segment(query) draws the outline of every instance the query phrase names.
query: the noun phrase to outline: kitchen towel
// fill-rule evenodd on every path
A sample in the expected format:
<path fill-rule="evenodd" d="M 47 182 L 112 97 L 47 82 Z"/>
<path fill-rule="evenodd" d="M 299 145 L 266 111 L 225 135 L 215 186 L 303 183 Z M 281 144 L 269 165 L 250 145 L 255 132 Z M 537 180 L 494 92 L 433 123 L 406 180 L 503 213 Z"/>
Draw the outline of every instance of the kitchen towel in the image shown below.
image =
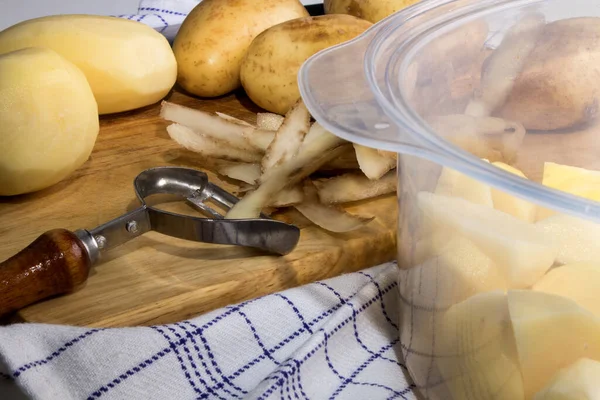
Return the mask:
<path fill-rule="evenodd" d="M 96 329 L 39 324 L 19 324 L 0 328 L 0 395 L 19 386 L 30 398 L 47 400 L 92 399 L 247 399 L 417 399 L 399 356 L 397 265 L 393 262 L 376 267 L 299 287 L 226 307 L 193 319 L 172 324 L 147 327 Z"/>
<path fill-rule="evenodd" d="M 183 21 L 187 15 L 201 0 L 141 0 L 139 4 L 137 14 L 119 15 L 118 17 L 141 22 L 153 28 L 164 35 L 169 41 L 173 40 Z"/>

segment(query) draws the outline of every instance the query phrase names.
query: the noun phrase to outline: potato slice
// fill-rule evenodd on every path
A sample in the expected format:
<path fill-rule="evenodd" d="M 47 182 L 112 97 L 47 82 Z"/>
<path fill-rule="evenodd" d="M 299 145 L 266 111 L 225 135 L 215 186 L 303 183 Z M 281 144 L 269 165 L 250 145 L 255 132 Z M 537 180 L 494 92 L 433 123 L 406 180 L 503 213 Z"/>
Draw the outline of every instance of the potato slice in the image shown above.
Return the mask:
<path fill-rule="evenodd" d="M 326 179 L 315 180 L 314 183 L 318 191 L 318 196 L 321 203 L 328 204 L 342 203 L 372 198 L 382 195 L 396 192 L 397 182 L 396 170 L 389 172 L 378 180 L 370 180 L 361 173 L 347 173 Z"/>
<path fill-rule="evenodd" d="M 535 226 L 539 228 L 557 248 L 557 252 L 556 262 L 560 264 L 567 264 L 584 261 L 600 262 L 600 224 L 580 218 L 562 214 L 557 214 L 536 223 Z"/>
<path fill-rule="evenodd" d="M 440 233 L 455 236 L 460 235 L 466 237 L 482 250 L 503 271 L 510 288 L 526 288 L 534 284 L 553 264 L 557 253 L 557 249 L 550 240 L 533 225 L 502 212 L 489 207 L 471 203 L 463 199 L 444 196 L 421 191 L 418 195 L 418 206 L 422 213 L 421 223 L 433 234 Z"/>
<path fill-rule="evenodd" d="M 299 100 L 290 110 L 286 115 L 284 120 L 276 134 L 274 139 L 269 146 L 263 159 L 261 165 L 263 173 L 276 164 L 287 161 L 296 155 L 310 127 L 310 115 L 302 100 Z"/>
<path fill-rule="evenodd" d="M 591 312 L 596 316 L 600 318 L 600 280 L 600 261 L 598 262 L 585 262 L 575 263 L 552 269 L 546 274 L 534 285 L 532 289 L 538 291 L 558 295 L 575 301 L 578 305 Z"/>
<path fill-rule="evenodd" d="M 587 358 L 580 358 L 569 366 L 559 370 L 545 388 L 534 396 L 533 400 L 595 400 L 599 398 L 600 394 L 598 386 L 600 379 L 600 362 Z"/>
<path fill-rule="evenodd" d="M 249 163 L 229 162 L 219 162 L 216 167 L 217 172 L 230 178 L 245 182 L 252 185 L 256 184 L 260 176 L 261 171 L 259 163 L 253 164 Z"/>
<path fill-rule="evenodd" d="M 390 157 L 382 155 L 378 150 L 357 144 L 353 144 L 361 171 L 370 179 L 375 180 L 381 178 L 386 173 L 396 167 L 396 161 Z"/>
<path fill-rule="evenodd" d="M 257 128 L 261 129 L 273 131 L 277 131 L 280 127 L 284 120 L 284 116 L 278 114 L 270 113 L 257 113 Z"/>
<path fill-rule="evenodd" d="M 577 305 L 574 301 L 552 294 L 528 290 L 510 290 L 508 294 L 508 303 L 522 375 L 525 392 L 525 399 L 530 399 L 547 385 L 557 372 L 583 357 L 600 360 L 600 320 L 590 312 Z"/>
<path fill-rule="evenodd" d="M 448 167 L 443 167 L 442 171 L 437 183 L 435 190 L 436 194 L 452 197 L 459 197 L 476 204 L 480 204 L 489 207 L 493 207 L 492 193 L 490 186 Z"/>
<path fill-rule="evenodd" d="M 308 219 L 315 224 L 328 231 L 339 233 L 355 230 L 363 226 L 375 218 L 373 217 L 364 217 L 353 215 L 340 208 L 323 204 L 319 202 L 316 189 L 310 180 L 306 180 L 303 186 L 304 198 L 302 202 L 293 206 Z"/>
<path fill-rule="evenodd" d="M 263 174 L 260 186 L 254 191 L 247 194 L 227 213 L 226 219 L 257 218 L 262 208 L 269 204 L 271 197 L 284 188 L 295 185 L 317 170 L 324 164 L 345 151 L 343 145 L 345 141 L 320 128 L 320 134 L 313 137 L 309 143 L 304 143 L 296 156 L 273 167 Z M 313 126 L 319 123 L 314 122 Z"/>
<path fill-rule="evenodd" d="M 180 145 L 189 150 L 200 154 L 205 157 L 212 157 L 235 161 L 240 161 L 250 163 L 257 163 L 261 161 L 262 157 L 260 153 L 248 151 L 234 146 L 223 140 L 208 136 L 197 132 L 186 126 L 175 123 L 168 126 L 167 131 L 170 137 Z"/>

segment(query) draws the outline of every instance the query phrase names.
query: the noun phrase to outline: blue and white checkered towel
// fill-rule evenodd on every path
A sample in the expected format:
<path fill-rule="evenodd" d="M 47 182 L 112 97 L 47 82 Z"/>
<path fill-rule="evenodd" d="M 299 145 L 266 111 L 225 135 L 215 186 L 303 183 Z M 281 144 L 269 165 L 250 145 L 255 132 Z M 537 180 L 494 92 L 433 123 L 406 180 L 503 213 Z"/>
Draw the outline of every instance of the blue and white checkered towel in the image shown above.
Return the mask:
<path fill-rule="evenodd" d="M 141 22 L 150 26 L 166 36 L 168 40 L 172 41 L 186 16 L 201 0 L 141 0 L 139 5 L 137 14 L 123 15 L 119 15 L 118 17 L 124 18 Z"/>
<path fill-rule="evenodd" d="M 315 283 L 227 307 L 187 321 L 162 326 L 101 329 L 35 324 L 21 324 L 0 328 L 0 386 L 0 399 L 18 387 L 33 399 L 174 399 L 416 399 L 408 382 L 404 365 L 399 361 L 397 265 L 390 263 L 362 271 Z"/>

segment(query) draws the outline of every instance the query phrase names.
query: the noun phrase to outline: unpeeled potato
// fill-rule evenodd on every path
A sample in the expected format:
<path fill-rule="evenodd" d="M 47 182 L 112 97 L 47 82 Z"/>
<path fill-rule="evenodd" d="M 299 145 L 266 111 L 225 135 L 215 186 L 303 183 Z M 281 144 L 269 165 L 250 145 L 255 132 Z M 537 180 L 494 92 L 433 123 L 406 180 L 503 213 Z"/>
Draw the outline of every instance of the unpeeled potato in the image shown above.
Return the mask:
<path fill-rule="evenodd" d="M 599 112 L 600 80 L 600 17 L 583 17 L 560 20 L 547 24 L 540 35 L 536 46 L 529 56 L 522 71 L 518 76 L 507 101 L 495 113 L 504 118 L 521 122 L 527 129 L 540 130 L 553 130 L 567 128 L 591 121 Z"/>
<path fill-rule="evenodd" d="M 50 49 L 36 48 L 27 48 L 0 55 L 0 196 L 14 195 L 36 191 L 50 186 L 67 177 L 87 160 L 95 143 L 99 129 L 97 106 L 93 93 L 83 73 L 73 64 Z"/>
<path fill-rule="evenodd" d="M 366 20 L 375 23 L 398 11 L 418 2 L 420 0 L 324 0 L 324 9 L 326 14 L 346 14 L 358 17 Z"/>
<path fill-rule="evenodd" d="M 142 23 L 121 18 L 90 15 L 59 15 L 38 18 L 22 22 L 0 32 L 0 54 L 28 47 L 44 47 L 52 49 L 77 66 L 85 75 L 91 87 L 98 105 L 98 113 L 103 114 L 121 112 L 134 109 L 156 103 L 166 95 L 175 83 L 176 75 L 176 61 L 167 39 L 149 26 Z"/>
<path fill-rule="evenodd" d="M 269 28 L 255 38 L 252 42 L 242 63 L 240 74 L 242 85 L 252 101 L 261 107 L 269 111 L 280 114 L 285 114 L 298 99 L 300 95 L 297 80 L 298 71 L 303 63 L 311 56 L 321 50 L 346 41 L 358 36 L 371 26 L 371 22 L 347 15 L 338 14 L 294 19 Z"/>
<path fill-rule="evenodd" d="M 244 56 L 253 39 L 267 28 L 285 21 L 310 15 L 299 0 L 264 0 L 259 2 L 248 0 L 204 0 L 191 11 L 184 21 L 173 43 L 173 49 L 178 65 L 178 73 L 177 82 L 187 91 L 200 97 L 214 97 L 226 94 L 240 86 L 240 67 Z"/>

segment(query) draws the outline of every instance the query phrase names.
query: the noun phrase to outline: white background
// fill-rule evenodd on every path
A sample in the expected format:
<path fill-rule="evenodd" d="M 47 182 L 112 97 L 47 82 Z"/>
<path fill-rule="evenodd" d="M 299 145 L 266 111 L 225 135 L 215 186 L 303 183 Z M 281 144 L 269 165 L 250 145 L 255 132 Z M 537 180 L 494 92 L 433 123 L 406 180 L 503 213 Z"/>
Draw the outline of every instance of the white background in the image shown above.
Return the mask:
<path fill-rule="evenodd" d="M 131 14 L 136 14 L 139 0 L 0 0 L 0 31 L 18 22 L 28 19 L 46 15 L 66 13 L 83 13 L 108 15 Z M 301 0 L 303 4 L 314 4 L 323 2 L 321 0 Z"/>

